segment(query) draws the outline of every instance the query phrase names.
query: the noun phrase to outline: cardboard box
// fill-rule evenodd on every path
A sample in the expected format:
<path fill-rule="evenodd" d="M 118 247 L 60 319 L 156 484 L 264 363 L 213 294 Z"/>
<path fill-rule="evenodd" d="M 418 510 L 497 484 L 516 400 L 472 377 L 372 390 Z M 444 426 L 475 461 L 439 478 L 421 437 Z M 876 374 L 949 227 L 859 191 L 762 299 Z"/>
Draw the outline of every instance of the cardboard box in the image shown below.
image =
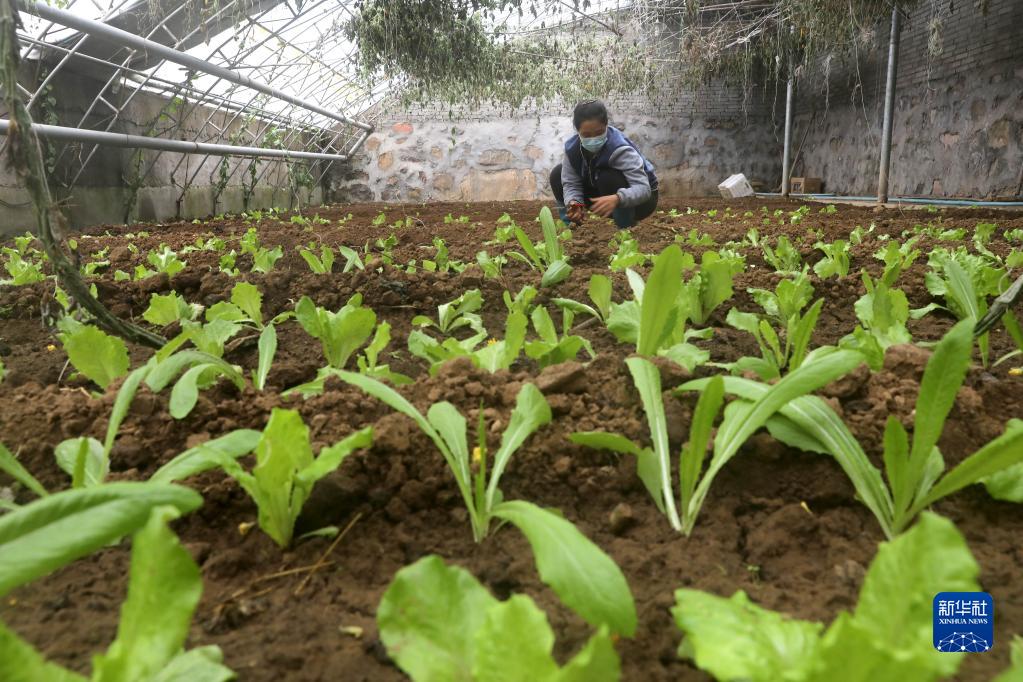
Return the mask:
<path fill-rule="evenodd" d="M 821 178 L 811 177 L 791 177 L 790 182 L 790 193 L 797 194 L 816 194 L 821 193 L 822 187 L 822 182 Z"/>

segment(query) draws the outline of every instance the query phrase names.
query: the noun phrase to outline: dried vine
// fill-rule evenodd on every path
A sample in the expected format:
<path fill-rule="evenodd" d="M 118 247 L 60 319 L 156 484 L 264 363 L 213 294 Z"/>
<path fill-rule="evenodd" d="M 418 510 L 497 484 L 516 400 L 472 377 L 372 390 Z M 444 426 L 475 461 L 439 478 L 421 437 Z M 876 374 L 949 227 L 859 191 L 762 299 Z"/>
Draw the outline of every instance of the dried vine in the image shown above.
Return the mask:
<path fill-rule="evenodd" d="M 0 58 L 2 62 L 2 83 L 5 91 L 10 123 L 8 133 L 7 162 L 24 184 L 34 205 L 37 223 L 37 234 L 60 282 L 79 304 L 95 318 L 98 325 L 108 331 L 132 342 L 158 348 L 166 342 L 164 338 L 114 316 L 105 306 L 92 295 L 75 265 L 65 253 L 54 224 L 60 225 L 64 218 L 54 207 L 46 179 L 44 160 L 39 141 L 32 130 L 32 120 L 16 88 L 20 57 L 16 32 L 20 23 L 16 0 L 0 0 Z"/>

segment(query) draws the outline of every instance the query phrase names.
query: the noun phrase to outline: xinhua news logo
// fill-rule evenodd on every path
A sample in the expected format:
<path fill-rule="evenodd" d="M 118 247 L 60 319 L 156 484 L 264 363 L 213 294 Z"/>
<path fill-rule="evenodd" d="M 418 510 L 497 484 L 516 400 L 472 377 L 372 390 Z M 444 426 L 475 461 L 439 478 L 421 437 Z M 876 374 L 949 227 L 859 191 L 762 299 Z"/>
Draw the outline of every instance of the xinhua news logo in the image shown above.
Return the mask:
<path fill-rule="evenodd" d="M 939 652 L 982 653 L 991 649 L 994 644 L 994 604 L 991 595 L 985 592 L 940 592 L 933 599 L 933 644 Z"/>

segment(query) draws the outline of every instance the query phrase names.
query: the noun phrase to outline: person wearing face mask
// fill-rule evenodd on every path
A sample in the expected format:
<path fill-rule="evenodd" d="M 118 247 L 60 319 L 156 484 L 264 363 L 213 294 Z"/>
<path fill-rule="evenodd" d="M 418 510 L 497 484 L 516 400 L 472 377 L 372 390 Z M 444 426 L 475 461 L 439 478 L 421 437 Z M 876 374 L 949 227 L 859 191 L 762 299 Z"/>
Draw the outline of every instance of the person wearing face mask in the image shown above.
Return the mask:
<path fill-rule="evenodd" d="M 617 129 L 608 125 L 608 112 L 602 101 L 588 100 L 578 104 L 573 110 L 573 123 L 577 133 L 565 142 L 565 151 L 562 163 L 552 169 L 550 183 L 563 221 L 579 224 L 585 220 L 587 209 L 603 217 L 612 217 L 617 227 L 621 229 L 631 228 L 634 224 L 652 214 L 656 208 L 658 197 L 658 181 L 651 163 L 646 160 L 634 143 Z"/>

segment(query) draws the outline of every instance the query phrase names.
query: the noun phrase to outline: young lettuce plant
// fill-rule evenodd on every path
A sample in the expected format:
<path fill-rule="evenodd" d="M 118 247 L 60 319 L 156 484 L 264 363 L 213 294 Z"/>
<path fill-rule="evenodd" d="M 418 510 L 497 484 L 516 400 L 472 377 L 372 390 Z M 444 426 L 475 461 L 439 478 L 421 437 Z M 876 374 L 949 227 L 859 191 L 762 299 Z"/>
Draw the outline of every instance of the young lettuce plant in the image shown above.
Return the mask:
<path fill-rule="evenodd" d="M 734 308 L 729 311 L 726 321 L 730 326 L 753 335 L 761 351 L 761 358 L 744 357 L 725 367 L 736 372 L 752 371 L 765 381 L 777 378 L 784 373 L 798 368 L 806 358 L 810 341 L 823 304 L 823 298 L 819 299 L 804 312 L 813 294 L 813 289 L 804 270 L 797 278 L 780 280 L 774 292 L 752 288 L 747 290 L 766 313 L 763 318 L 757 314 L 742 312 Z"/>
<path fill-rule="evenodd" d="M 467 421 L 451 403 L 444 401 L 432 404 L 425 417 L 402 396 L 381 382 L 350 372 L 343 372 L 343 379 L 413 420 L 437 447 L 451 471 L 469 515 L 474 539 L 479 542 L 486 538 L 495 522 L 506 522 L 515 526 L 525 535 L 533 550 L 541 579 L 555 591 L 564 603 L 597 628 L 604 624 L 613 632 L 632 637 L 636 626 L 635 607 L 625 579 L 617 565 L 571 523 L 557 514 L 525 501 L 505 501 L 498 485 L 512 456 L 531 434 L 552 421 L 550 407 L 535 385 L 527 383 L 520 390 L 497 451 L 491 457 L 486 442 L 487 431 L 481 408 L 476 430 L 476 445 L 470 452 L 466 433 Z"/>
<path fill-rule="evenodd" d="M 840 277 L 847 276 L 850 268 L 849 243 L 841 239 L 830 243 L 818 242 L 813 246 L 825 255 L 814 266 L 814 271 L 822 280 L 833 276 Z"/>
<path fill-rule="evenodd" d="M 185 325 L 189 338 L 196 347 L 203 351 L 219 357 L 223 354 L 224 343 L 243 329 L 259 334 L 257 367 L 252 376 L 253 383 L 257 390 L 263 391 L 278 345 L 276 326 L 292 318 L 295 313 L 291 311 L 284 311 L 266 322 L 262 310 L 262 293 L 254 284 L 239 281 L 232 289 L 230 301 L 214 304 L 206 313 L 207 325 Z"/>
<path fill-rule="evenodd" d="M 329 366 L 335 369 L 343 369 L 350 357 L 372 334 L 377 322 L 376 313 L 370 308 L 362 306 L 362 295 L 356 292 L 341 309 L 335 312 L 316 306 L 309 297 L 303 296 L 295 308 L 296 318 L 306 332 L 320 341 L 323 352 Z"/>
<path fill-rule="evenodd" d="M 604 275 L 596 274 L 591 276 L 588 288 L 588 296 L 593 305 L 591 306 L 568 298 L 552 298 L 553 303 L 565 310 L 569 310 L 576 314 L 585 314 L 593 317 L 605 324 L 610 314 L 612 302 L 611 300 L 612 290 L 610 279 Z"/>
<path fill-rule="evenodd" d="M 777 239 L 775 248 L 770 247 L 765 241 L 760 242 L 764 259 L 776 272 L 794 274 L 801 272 L 803 265 L 802 257 L 800 253 L 793 245 L 786 235 L 781 235 Z"/>
<path fill-rule="evenodd" d="M 316 482 L 337 469 L 353 451 L 369 447 L 372 443 L 372 430 L 369 426 L 322 450 L 317 457 L 313 456 L 308 430 L 297 410 L 274 408 L 267 424 L 255 447 L 256 464 L 251 472 L 246 472 L 234 456 L 224 455 L 220 458 L 219 465 L 244 488 L 258 506 L 258 524 L 282 549 L 291 546 L 295 523 Z"/>
<path fill-rule="evenodd" d="M 569 309 L 562 309 L 562 336 L 559 338 L 555 325 L 548 311 L 542 306 L 536 306 L 531 316 L 534 329 L 540 339 L 525 344 L 526 355 L 537 362 L 541 368 L 575 359 L 581 350 L 585 350 L 591 359 L 596 357 L 591 344 L 586 338 L 569 334 L 575 314 Z"/>
<path fill-rule="evenodd" d="M 561 668 L 553 657 L 554 634 L 545 615 L 528 595 L 515 594 L 500 602 L 464 568 L 448 565 L 438 556 L 430 555 L 398 571 L 384 595 L 377 610 L 377 622 L 381 640 L 396 663 L 415 682 L 434 680 L 531 680 L 535 682 L 567 682 L 574 680 L 593 682 L 615 682 L 620 678 L 620 664 L 608 625 L 601 624 L 585 646 Z"/>
<path fill-rule="evenodd" d="M 168 526 L 170 521 L 202 504 L 197 493 L 180 486 L 116 482 L 96 488 L 53 494 L 0 518 L 0 596 L 132 533 L 133 537 L 127 596 L 123 604 L 116 638 L 104 654 L 95 656 L 90 679 L 48 661 L 28 643 L 0 623 L 0 678 L 7 680 L 60 680 L 64 682 L 131 682 L 137 680 L 163 680 L 190 679 L 217 682 L 233 679 L 234 673 L 222 665 L 222 654 L 216 645 L 186 651 L 182 649 L 203 588 L 199 568 Z"/>
<path fill-rule="evenodd" d="M 120 338 L 107 334 L 97 327 L 79 322 L 70 316 L 63 316 L 58 323 L 60 330 L 59 337 L 70 362 L 79 373 L 105 390 L 114 380 L 126 375 L 130 364 L 126 345 Z"/>
<path fill-rule="evenodd" d="M 684 385 L 677 390 L 702 390 L 690 427 L 689 439 L 679 455 L 678 474 L 679 483 L 678 506 L 674 490 L 665 411 L 662 399 L 660 374 L 656 366 L 644 358 L 628 358 L 626 362 L 640 396 L 648 420 L 653 448 L 637 445 L 620 434 L 604 432 L 578 432 L 571 435 L 572 442 L 590 447 L 605 449 L 637 457 L 637 473 L 659 509 L 667 516 L 672 528 L 689 536 L 714 479 L 723 466 L 738 453 L 740 447 L 753 433 L 766 424 L 780 408 L 795 399 L 817 389 L 846 374 L 862 362 L 860 354 L 850 351 L 832 351 L 813 358 L 769 388 L 752 405 L 734 404 L 726 410 L 713 441 L 713 453 L 705 469 L 706 451 L 710 444 L 714 421 L 721 409 L 726 382 L 720 377 Z"/>
<path fill-rule="evenodd" d="M 189 304 L 179 293 L 173 292 L 163 295 L 152 293 L 149 305 L 143 313 L 143 319 L 156 326 L 166 326 L 176 322 L 190 322 L 196 319 L 203 311 L 203 306 L 199 304 Z"/>
<path fill-rule="evenodd" d="M 442 335 L 449 336 L 457 329 L 467 327 L 477 334 L 485 331 L 480 317 L 477 313 L 482 307 L 484 302 L 480 289 L 472 289 L 466 291 L 458 297 L 451 301 L 438 306 L 438 316 L 436 321 L 425 315 L 415 316 L 412 321 L 413 326 L 420 328 L 435 327 Z"/>
<path fill-rule="evenodd" d="M 981 319 L 987 311 L 988 296 L 1000 294 L 1000 283 L 1005 277 L 1005 271 L 999 267 L 993 267 L 983 257 L 966 252 L 963 247 L 954 251 L 936 249 L 929 258 L 930 271 L 925 276 L 926 286 L 932 295 L 945 298 L 946 306 L 933 303 L 912 312 L 916 318 L 934 309 L 948 310 L 961 320 L 971 319 L 975 322 Z M 976 338 L 983 365 L 987 366 L 989 353 L 989 333 L 985 332 Z"/>
<path fill-rule="evenodd" d="M 553 286 L 568 278 L 572 270 L 567 258 L 550 209 L 545 206 L 541 210 L 538 219 L 541 225 L 543 236 L 543 242 L 535 246 L 523 229 L 514 224 L 513 234 L 524 252 L 510 251 L 505 255 L 527 264 L 533 269 L 542 271 L 541 287 Z"/>
<path fill-rule="evenodd" d="M 909 308 L 908 300 L 904 292 L 891 286 L 888 282 L 890 272 L 895 272 L 897 268 L 889 271 L 875 282 L 865 270 L 860 274 L 867 292 L 854 303 L 854 309 L 860 322 L 851 334 L 844 337 L 840 342 L 841 347 L 858 350 L 867 357 L 873 369 L 878 370 L 883 363 L 884 354 L 889 346 L 913 342 L 906 324 L 912 314 Z"/>
<path fill-rule="evenodd" d="M 731 258 L 725 258 L 719 253 L 707 250 L 702 254 L 700 269 L 682 286 L 681 299 L 689 307 L 685 317 L 697 326 L 704 326 L 712 313 L 719 305 L 733 296 L 733 276 L 742 270 L 742 265 Z"/>
<path fill-rule="evenodd" d="M 972 350 L 972 320 L 965 320 L 956 324 L 937 345 L 925 368 L 915 409 L 912 440 L 896 416 L 889 416 L 884 433 L 883 465 L 887 485 L 854 436 L 826 402 L 815 396 L 794 397 L 778 410 L 778 415 L 766 425 L 775 437 L 791 446 L 833 456 L 850 479 L 859 497 L 875 516 L 886 536 L 892 538 L 902 532 L 920 512 L 944 497 L 971 484 L 990 481 L 992 476 L 1023 462 L 1023 421 L 1013 419 L 1008 422 L 1005 432 L 982 447 L 942 476 L 946 465 L 937 443 L 943 431 L 945 421 L 966 375 Z M 724 384 L 724 390 L 746 401 L 760 401 L 776 388 L 737 377 L 727 377 Z M 697 380 L 683 385 L 680 390 L 710 390 L 709 381 Z"/>
<path fill-rule="evenodd" d="M 629 269 L 626 273 L 634 295 L 634 300 L 611 304 L 606 320 L 607 327 L 621 343 L 635 343 L 637 354 L 645 356 L 661 355 L 691 370 L 709 359 L 709 353 L 688 342 L 694 338 L 709 338 L 710 330 L 685 330 L 691 304 L 684 298 L 682 273 L 687 264 L 692 264 L 692 257 L 683 254 L 677 245 L 671 244 L 655 258 L 649 278 L 645 283 L 639 274 Z"/>
<path fill-rule="evenodd" d="M 977 591 L 979 567 L 961 534 L 949 520 L 926 512 L 912 529 L 896 539 L 882 543 L 863 580 L 857 605 L 851 612 L 843 610 L 825 631 L 822 623 L 793 619 L 753 604 L 741 590 L 728 599 L 692 589 L 677 589 L 672 615 L 685 636 L 679 653 L 719 680 L 746 680 L 753 682 L 840 680 L 847 682 L 864 682 L 880 680 L 935 680 L 954 677 L 964 654 L 937 652 L 932 643 L 932 602 L 939 591 Z"/>

